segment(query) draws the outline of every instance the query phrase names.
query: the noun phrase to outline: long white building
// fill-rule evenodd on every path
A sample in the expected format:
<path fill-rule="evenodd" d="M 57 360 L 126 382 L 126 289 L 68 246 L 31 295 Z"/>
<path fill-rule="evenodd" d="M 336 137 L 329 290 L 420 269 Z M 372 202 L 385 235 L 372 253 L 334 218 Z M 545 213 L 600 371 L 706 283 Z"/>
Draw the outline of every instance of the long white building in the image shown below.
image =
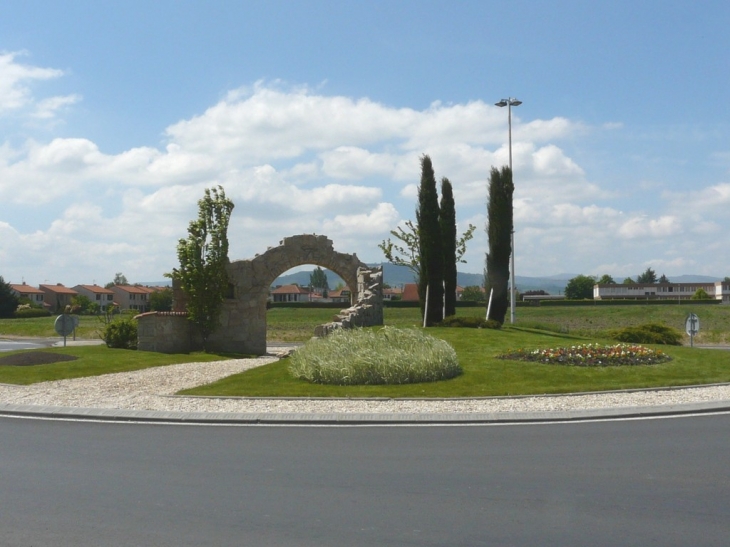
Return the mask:
<path fill-rule="evenodd" d="M 699 289 L 703 289 L 709 296 L 726 304 L 730 304 L 730 283 L 723 281 L 711 283 L 669 283 L 647 284 L 595 284 L 593 291 L 595 300 L 627 299 L 684 300 L 690 299 Z"/>

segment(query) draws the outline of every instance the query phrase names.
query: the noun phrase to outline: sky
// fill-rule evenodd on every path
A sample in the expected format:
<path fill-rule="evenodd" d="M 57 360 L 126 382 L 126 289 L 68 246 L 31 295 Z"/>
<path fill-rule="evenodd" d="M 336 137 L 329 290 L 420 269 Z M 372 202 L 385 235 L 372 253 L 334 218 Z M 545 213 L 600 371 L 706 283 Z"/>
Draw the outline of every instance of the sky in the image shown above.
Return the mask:
<path fill-rule="evenodd" d="M 130 282 L 157 281 L 178 265 L 176 252 L 206 188 L 221 185 L 235 205 L 228 233 L 231 260 L 252 258 L 291 234 L 327 234 L 338 252 L 355 253 L 366 263 L 385 260 L 377 245 L 415 215 L 421 155 L 430 155 L 438 180 L 446 176 L 453 184 L 459 229 L 478 226 L 459 271 L 478 273 L 484 270 L 487 185 L 490 169 L 509 164 L 508 110 L 493 103 L 514 97 L 524 103 L 511 109 L 514 180 L 515 271 L 518 276 L 547 276 L 563 273 L 634 278 L 651 266 L 659 275 L 730 275 L 727 240 L 730 224 L 730 112 L 725 106 L 730 87 L 727 54 L 730 49 L 730 3 L 723 1 L 435 1 L 431 0 L 235 1 L 4 1 L 0 24 L 0 276 L 12 283 L 106 284 L 120 271 Z"/>

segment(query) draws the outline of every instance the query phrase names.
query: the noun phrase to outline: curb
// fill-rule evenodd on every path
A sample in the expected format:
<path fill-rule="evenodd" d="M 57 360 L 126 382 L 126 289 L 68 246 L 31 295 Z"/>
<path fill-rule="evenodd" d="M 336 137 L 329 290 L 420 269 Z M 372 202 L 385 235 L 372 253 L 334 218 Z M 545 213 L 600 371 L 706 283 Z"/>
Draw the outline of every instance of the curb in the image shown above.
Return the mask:
<path fill-rule="evenodd" d="M 0 417 L 32 418 L 130 423 L 205 425 L 283 425 L 300 426 L 427 425 L 476 425 L 562 423 L 623 419 L 674 417 L 730 411 L 730 401 L 711 402 L 645 407 L 533 412 L 469 413 L 438 414 L 434 413 L 400 413 L 384 414 L 362 413 L 232 413 L 184 412 L 61 407 L 30 405 L 0 404 Z"/>

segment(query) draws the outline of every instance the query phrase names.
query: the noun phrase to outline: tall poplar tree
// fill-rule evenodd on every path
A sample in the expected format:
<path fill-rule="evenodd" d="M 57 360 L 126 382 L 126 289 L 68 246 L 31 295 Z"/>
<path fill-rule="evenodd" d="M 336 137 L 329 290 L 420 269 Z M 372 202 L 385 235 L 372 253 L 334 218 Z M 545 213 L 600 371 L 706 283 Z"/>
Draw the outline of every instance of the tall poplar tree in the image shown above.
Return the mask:
<path fill-rule="evenodd" d="M 508 287 L 511 247 L 511 236 L 513 228 L 513 196 L 514 188 L 511 169 L 504 165 L 501 170 L 492 167 L 490 174 L 487 209 L 488 217 L 487 223 L 488 251 L 486 258 L 485 286 L 488 294 L 493 289 L 492 303 L 488 319 L 493 319 L 502 324 L 509 306 L 509 291 Z"/>
<path fill-rule="evenodd" d="M 443 319 L 443 279 L 442 266 L 443 256 L 441 231 L 439 221 L 439 207 L 435 176 L 429 155 L 423 155 L 421 159 L 422 174 L 418 192 L 418 208 L 416 212 L 420 252 L 419 298 L 423 317 L 427 326 L 434 325 Z M 428 286 L 428 306 L 426 309 L 426 296 Z"/>
<path fill-rule="evenodd" d="M 231 213 L 234 207 L 233 202 L 227 199 L 223 187 L 206 189 L 204 197 L 198 201 L 199 211 L 197 220 L 189 222 L 188 238 L 179 240 L 177 250 L 180 268 L 174 269 L 170 276 L 179 282 L 186 298 L 188 319 L 198 326 L 203 340 L 203 346 L 206 351 L 209 336 L 219 324 L 224 299 L 228 291 L 228 279 L 226 269 L 228 262 L 228 244 L 227 231 Z"/>
<path fill-rule="evenodd" d="M 442 239 L 444 291 L 444 303 L 445 317 L 455 315 L 457 276 L 457 235 L 456 216 L 452 185 L 447 178 L 442 178 L 441 185 L 440 219 L 440 227 Z"/>

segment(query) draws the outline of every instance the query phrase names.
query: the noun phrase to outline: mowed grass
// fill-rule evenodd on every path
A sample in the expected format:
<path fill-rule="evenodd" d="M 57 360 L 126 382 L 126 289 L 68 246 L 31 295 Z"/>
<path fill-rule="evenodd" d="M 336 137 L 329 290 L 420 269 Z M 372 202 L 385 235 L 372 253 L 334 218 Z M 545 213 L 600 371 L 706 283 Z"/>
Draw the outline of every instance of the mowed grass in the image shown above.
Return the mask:
<path fill-rule="evenodd" d="M 674 360 L 660 365 L 609 367 L 571 367 L 498 359 L 498 355 L 510 349 L 519 348 L 544 348 L 578 344 L 593 341 L 613 343 L 607 340 L 588 339 L 576 336 L 528 329 L 507 327 L 501 330 L 452 328 L 429 328 L 428 334 L 447 341 L 455 348 L 464 373 L 453 379 L 438 382 L 393 386 L 328 386 L 313 384 L 293 378 L 288 371 L 288 358 L 223 379 L 214 383 L 181 392 L 191 395 L 286 397 L 382 397 L 394 398 L 473 397 L 561 393 L 717 383 L 730 381 L 730 351 L 664 346 L 649 346 L 667 352 Z"/>
<path fill-rule="evenodd" d="M 517 308 L 517 324 L 499 330 L 431 328 L 427 333 L 450 342 L 457 352 L 464 374 L 451 380 L 433 383 L 396 386 L 326 386 L 310 384 L 290 377 L 287 359 L 184 392 L 197 395 L 315 397 L 463 397 L 575 392 L 730 382 L 730 351 L 712 350 L 684 347 L 651 346 L 667 352 L 674 359 L 665 365 L 600 368 L 566 367 L 497 359 L 497 355 L 509 349 L 554 347 L 590 342 L 608 342 L 607 333 L 612 329 L 649 322 L 663 323 L 683 331 L 685 317 L 691 310 L 701 318 L 701 332 L 695 343 L 730 343 L 730 306 L 683 306 L 607 306 Z M 205 354 L 173 355 L 109 349 L 103 346 L 44 349 L 80 356 L 77 361 L 27 367 L 0 367 L 0 382 L 21 384 L 134 370 L 183 362 L 216 360 L 225 357 Z M 311 339 L 315 325 L 331 321 L 337 309 L 276 308 L 268 311 L 268 342 L 302 342 Z M 53 327 L 54 316 L 48 318 L 0 320 L 0 335 L 56 337 Z M 385 308 L 385 324 L 398 327 L 419 327 L 420 317 L 418 308 Z M 95 338 L 99 323 L 96 317 L 82 317 L 77 337 Z M 485 308 L 457 308 L 458 315 L 484 316 Z"/>
<path fill-rule="evenodd" d="M 0 358 L 17 353 L 43 352 L 75 356 L 77 360 L 48 364 L 24 366 L 8 366 L 0 365 L 0 383 L 27 385 L 39 382 L 93 376 L 112 373 L 133 371 L 153 367 L 192 362 L 207 362 L 230 358 L 230 356 L 200 353 L 186 354 L 168 354 L 107 348 L 104 344 L 97 346 L 71 346 L 64 348 L 55 348 L 9 352 L 0 352 Z"/>
<path fill-rule="evenodd" d="M 7 318 L 0 319 L 0 335 L 26 337 L 35 337 L 50 338 L 59 337 L 54 328 L 54 325 L 57 315 L 37 318 L 7 319 Z M 81 339 L 99 339 L 99 332 L 103 327 L 100 318 L 96 316 L 79 316 L 79 325 L 76 330 L 76 338 Z M 73 338 L 70 335 L 68 339 Z"/>

